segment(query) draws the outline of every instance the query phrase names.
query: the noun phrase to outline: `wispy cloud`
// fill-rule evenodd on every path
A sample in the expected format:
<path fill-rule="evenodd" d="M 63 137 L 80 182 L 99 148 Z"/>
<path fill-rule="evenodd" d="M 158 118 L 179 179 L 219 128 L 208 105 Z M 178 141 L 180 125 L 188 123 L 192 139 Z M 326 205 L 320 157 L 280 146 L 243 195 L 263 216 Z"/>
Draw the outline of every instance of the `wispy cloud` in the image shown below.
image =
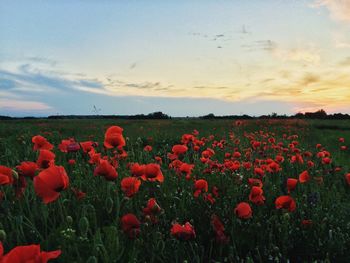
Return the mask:
<path fill-rule="evenodd" d="M 277 48 L 273 50 L 273 55 L 283 61 L 288 61 L 303 62 L 309 64 L 319 64 L 321 59 L 320 52 L 319 50 L 313 47 L 308 47 L 306 48 L 295 48 L 289 49 Z"/>
<path fill-rule="evenodd" d="M 341 21 L 350 22 L 350 1 L 348 0 L 316 0 L 311 6 L 315 8 L 326 7 L 329 11 L 332 18 L 336 20 Z"/>
<path fill-rule="evenodd" d="M 11 99 L 5 99 L 1 98 L 0 101 L 0 109 L 2 110 L 21 111 L 43 111 L 52 110 L 53 108 L 45 103 L 36 101 L 19 100 Z"/>

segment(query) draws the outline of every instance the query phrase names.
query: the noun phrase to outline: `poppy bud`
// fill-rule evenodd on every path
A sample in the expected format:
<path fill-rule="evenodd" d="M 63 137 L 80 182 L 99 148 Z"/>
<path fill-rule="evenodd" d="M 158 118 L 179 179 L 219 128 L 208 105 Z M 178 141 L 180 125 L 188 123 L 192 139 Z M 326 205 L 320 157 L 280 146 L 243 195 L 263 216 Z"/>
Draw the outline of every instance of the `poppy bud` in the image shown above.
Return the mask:
<path fill-rule="evenodd" d="M 89 222 L 87 218 L 87 216 L 86 218 L 85 216 L 81 218 L 79 222 L 79 229 L 81 233 L 82 236 L 86 237 L 87 233 L 89 229 Z"/>
<path fill-rule="evenodd" d="M 6 236 L 7 236 L 5 231 L 1 229 L 0 232 L 0 242 L 4 242 L 6 240 Z"/>
<path fill-rule="evenodd" d="M 73 218 L 71 216 L 67 216 L 66 219 L 68 226 L 71 226 L 73 223 Z"/>
<path fill-rule="evenodd" d="M 98 262 L 96 257 L 94 256 L 90 256 L 86 262 L 89 263 L 97 263 Z"/>
<path fill-rule="evenodd" d="M 108 197 L 105 202 L 105 206 L 108 213 L 111 213 L 113 209 L 113 203 L 114 205 L 113 200 L 111 197 Z"/>

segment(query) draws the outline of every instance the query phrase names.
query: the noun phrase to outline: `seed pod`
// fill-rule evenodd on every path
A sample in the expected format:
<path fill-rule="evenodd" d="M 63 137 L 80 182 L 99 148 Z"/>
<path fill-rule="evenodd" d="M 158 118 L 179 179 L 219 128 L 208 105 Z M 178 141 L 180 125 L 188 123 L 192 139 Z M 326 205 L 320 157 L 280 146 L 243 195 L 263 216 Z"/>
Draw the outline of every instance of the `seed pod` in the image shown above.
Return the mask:
<path fill-rule="evenodd" d="M 6 240 L 6 236 L 7 236 L 5 231 L 1 229 L 0 232 L 0 242 L 4 242 Z"/>
<path fill-rule="evenodd" d="M 79 229 L 81 233 L 82 236 L 85 237 L 87 236 L 87 233 L 89 229 L 89 222 L 87 218 L 88 217 L 82 217 L 79 222 Z"/>
<path fill-rule="evenodd" d="M 73 222 L 73 218 L 71 216 L 67 216 L 66 219 L 66 223 L 67 221 L 68 226 L 72 226 Z"/>

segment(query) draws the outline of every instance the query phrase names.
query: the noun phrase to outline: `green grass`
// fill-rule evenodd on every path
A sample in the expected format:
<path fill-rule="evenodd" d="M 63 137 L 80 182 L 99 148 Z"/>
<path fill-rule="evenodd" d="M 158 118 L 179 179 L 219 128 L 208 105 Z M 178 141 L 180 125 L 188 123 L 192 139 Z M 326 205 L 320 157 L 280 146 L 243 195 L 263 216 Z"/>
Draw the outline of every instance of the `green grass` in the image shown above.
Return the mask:
<path fill-rule="evenodd" d="M 56 262 L 265 262 L 280 262 L 289 259 L 293 262 L 309 262 L 317 260 L 336 262 L 349 262 L 350 240 L 350 186 L 345 183 L 344 175 L 349 172 L 350 150 L 340 151 L 340 145 L 350 146 L 350 121 L 283 121 L 259 120 L 245 121 L 243 126 L 236 126 L 232 120 L 203 120 L 181 119 L 177 120 L 32 120 L 0 121 L 0 164 L 14 169 L 23 161 L 36 161 L 38 153 L 33 151 L 32 136 L 42 135 L 55 145 L 56 165 L 64 166 L 70 179 L 70 186 L 86 192 L 86 197 L 79 201 L 70 189 L 64 190 L 56 201 L 45 205 L 34 191 L 32 181 L 27 179 L 28 184 L 22 198 L 15 198 L 13 187 L 8 185 L 0 186 L 5 195 L 0 202 L 0 228 L 6 232 L 6 238 L 3 242 L 6 253 L 14 246 L 39 243 L 45 251 L 61 249 L 62 253 Z M 298 178 L 299 174 L 307 168 L 306 164 L 290 164 L 291 152 L 283 153 L 285 160 L 281 165 L 282 171 L 266 175 L 263 180 L 265 201 L 264 205 L 258 206 L 248 200 L 250 189 L 246 179 L 256 177 L 252 170 L 248 171 L 242 168 L 235 172 L 225 169 L 211 168 L 210 173 L 204 173 L 209 167 L 200 161 L 201 152 L 209 147 L 214 149 L 215 154 L 211 159 L 223 165 L 226 151 L 232 153 L 236 147 L 242 154 L 240 161 L 247 161 L 244 152 L 250 148 L 249 134 L 257 140 L 268 143 L 267 139 L 272 136 L 286 148 L 294 140 L 298 140 L 301 152 L 309 151 L 313 153 L 314 168 L 309 169 L 312 180 L 304 184 L 298 184 L 296 190 L 291 193 L 297 204 L 295 212 L 275 209 L 275 198 L 286 193 L 285 179 L 289 177 Z M 124 128 L 123 134 L 126 139 L 127 160 L 119 160 L 118 177 L 115 182 L 108 182 L 102 177 L 93 176 L 94 166 L 86 162 L 89 158 L 83 152 L 61 153 L 57 147 L 61 140 L 74 137 L 77 142 L 91 140 L 100 143 L 96 150 L 106 156 L 112 156 L 113 150 L 103 149 L 104 132 L 112 124 Z M 139 192 L 130 198 L 126 198 L 120 187 L 121 179 L 131 175 L 128 164 L 136 162 L 143 164 L 155 162 L 154 156 L 162 157 L 161 169 L 165 178 L 164 183 L 152 182 L 142 182 Z M 182 134 L 192 133 L 194 129 L 199 131 L 198 138 L 208 138 L 198 152 L 190 148 L 181 161 L 195 165 L 191 179 L 176 175 L 174 170 L 169 168 L 170 160 L 166 157 L 173 145 L 180 144 Z M 121 217 L 129 212 L 135 214 L 141 222 L 141 235 L 133 241 L 123 232 L 120 225 Z M 220 189 L 214 205 L 203 199 L 203 194 L 198 198 L 194 198 L 194 179 L 206 179 L 209 185 L 209 192 L 214 185 Z M 174 221 L 183 224 L 188 221 L 194 226 L 197 238 L 187 241 L 180 241 L 169 234 Z M 155 197 L 162 210 L 157 223 L 153 224 L 144 219 L 142 210 L 150 197 Z M 210 221 L 213 214 L 218 215 L 225 227 L 225 234 L 230 238 L 227 244 L 218 244 Z M 253 211 L 252 219 L 239 219 L 233 211 L 238 202 L 249 202 Z M 325 166 L 316 156 L 316 143 L 322 144 L 325 149 L 331 153 L 332 165 Z M 264 150 L 251 150 L 251 160 L 274 158 L 278 152 L 270 147 Z M 215 140 L 226 140 L 223 149 L 212 145 Z M 300 225 L 303 219 L 312 219 L 312 225 L 308 227 Z M 319 184 L 314 180 L 315 176 L 323 176 L 323 184 Z M 153 147 L 152 152 L 142 151 L 147 144 Z M 75 159 L 77 163 L 73 166 L 68 165 L 68 159 Z M 289 135 L 298 135 L 298 139 L 287 139 Z M 345 143 L 341 144 L 337 139 L 345 137 Z M 233 142 L 237 138 L 241 140 L 239 146 Z M 335 172 L 334 167 L 342 167 L 341 171 Z M 234 139 L 230 140 L 230 133 L 234 133 Z M 215 135 L 213 140 L 208 139 L 210 135 Z"/>

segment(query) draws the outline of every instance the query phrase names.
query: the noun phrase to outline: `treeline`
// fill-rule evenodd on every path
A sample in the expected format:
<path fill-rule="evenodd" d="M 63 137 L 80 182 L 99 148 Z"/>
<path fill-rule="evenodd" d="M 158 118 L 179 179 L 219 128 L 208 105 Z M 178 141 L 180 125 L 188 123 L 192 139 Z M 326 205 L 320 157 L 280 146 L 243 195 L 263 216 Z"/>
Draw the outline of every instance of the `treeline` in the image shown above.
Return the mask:
<path fill-rule="evenodd" d="M 298 114 L 287 116 L 289 115 L 278 115 L 277 113 L 273 113 L 268 115 L 254 116 L 254 117 L 247 115 L 232 115 L 220 116 L 216 116 L 212 113 L 209 114 L 204 116 L 198 117 L 201 119 L 339 119 L 337 120 L 345 119 L 350 119 L 350 115 L 348 114 L 336 113 L 332 114 L 328 114 L 323 110 L 319 110 L 315 112 L 296 113 Z"/>
<path fill-rule="evenodd" d="M 350 115 L 340 113 L 328 114 L 323 110 L 319 110 L 315 112 L 296 113 L 298 114 L 287 116 L 289 115 L 278 115 L 277 113 L 273 113 L 268 115 L 255 116 L 245 115 L 233 115 L 217 116 L 212 113 L 202 116 L 195 118 L 204 119 L 336 119 L 334 120 L 350 119 Z M 161 112 L 154 112 L 146 115 L 145 114 L 129 115 L 54 115 L 46 117 L 39 117 L 41 118 L 33 117 L 18 117 L 0 116 L 0 120 L 25 119 L 131 119 L 170 119 L 175 118 Z"/>

